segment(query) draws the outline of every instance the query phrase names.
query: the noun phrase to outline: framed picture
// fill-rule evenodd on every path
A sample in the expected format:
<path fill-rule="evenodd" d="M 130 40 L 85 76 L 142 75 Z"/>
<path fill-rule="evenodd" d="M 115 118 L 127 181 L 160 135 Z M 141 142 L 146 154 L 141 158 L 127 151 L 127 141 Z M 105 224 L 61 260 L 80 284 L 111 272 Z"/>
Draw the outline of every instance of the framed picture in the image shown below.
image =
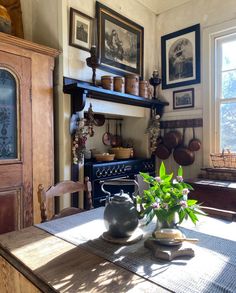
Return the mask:
<path fill-rule="evenodd" d="M 92 38 L 92 34 L 93 18 L 92 18 L 77 10 L 73 8 L 70 8 L 70 22 L 69 41 L 69 45 L 74 47 L 88 51 L 90 51 L 91 47 Z"/>
<path fill-rule="evenodd" d="M 189 88 L 191 89 L 188 89 L 176 91 L 173 92 L 173 109 L 180 109 L 194 107 L 194 88 Z"/>
<path fill-rule="evenodd" d="M 162 89 L 166 89 L 176 87 L 189 85 L 193 84 L 200 83 L 200 24 L 195 25 L 161 37 L 161 48 L 162 70 Z"/>
<path fill-rule="evenodd" d="M 113 73 L 121 75 L 130 74 L 130 73 L 139 75 L 142 79 L 143 75 L 143 43 L 144 31 L 143 27 L 137 24 L 98 2 L 96 2 L 96 11 L 98 27 L 98 53 L 100 60 L 100 68 Z"/>

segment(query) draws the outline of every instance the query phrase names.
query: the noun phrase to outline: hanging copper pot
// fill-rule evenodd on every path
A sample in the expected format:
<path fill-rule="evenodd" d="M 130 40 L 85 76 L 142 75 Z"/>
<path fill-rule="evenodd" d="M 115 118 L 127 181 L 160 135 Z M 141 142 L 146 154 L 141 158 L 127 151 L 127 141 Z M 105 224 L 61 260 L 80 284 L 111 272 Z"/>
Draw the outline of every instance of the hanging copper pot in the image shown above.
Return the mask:
<path fill-rule="evenodd" d="M 175 148 L 180 144 L 182 143 L 182 135 L 179 131 L 175 130 L 172 130 L 170 131 L 164 135 L 163 140 L 164 144 L 170 149 Z"/>
<path fill-rule="evenodd" d="M 190 141 L 188 147 L 191 151 L 196 151 L 200 150 L 201 146 L 201 141 L 195 137 L 195 129 L 194 127 L 192 128 L 193 132 L 193 137 Z"/>
<path fill-rule="evenodd" d="M 162 140 L 157 146 L 155 151 L 155 155 L 162 160 L 164 160 L 168 159 L 171 154 L 171 149 L 170 149 L 164 144 L 163 139 Z M 165 130 L 163 131 L 165 132 Z M 165 133 L 163 134 L 165 135 Z"/>
<path fill-rule="evenodd" d="M 195 156 L 194 152 L 190 150 L 187 146 L 184 145 L 185 131 L 185 127 L 183 130 L 183 140 L 182 144 L 175 149 L 173 153 L 174 160 L 181 166 L 187 166 L 193 164 L 194 160 L 195 160 Z"/>

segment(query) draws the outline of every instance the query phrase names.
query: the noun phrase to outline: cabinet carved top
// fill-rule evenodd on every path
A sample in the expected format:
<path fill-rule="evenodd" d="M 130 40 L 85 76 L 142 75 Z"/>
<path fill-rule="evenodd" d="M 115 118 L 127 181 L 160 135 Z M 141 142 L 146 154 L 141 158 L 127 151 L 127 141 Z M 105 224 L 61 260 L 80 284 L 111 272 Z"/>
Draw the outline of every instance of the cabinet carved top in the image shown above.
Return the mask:
<path fill-rule="evenodd" d="M 61 52 L 62 51 L 52 48 L 39 44 L 23 39 L 7 34 L 0 32 L 0 43 L 16 46 L 27 50 L 34 51 L 34 52 L 50 56 L 56 58 Z"/>

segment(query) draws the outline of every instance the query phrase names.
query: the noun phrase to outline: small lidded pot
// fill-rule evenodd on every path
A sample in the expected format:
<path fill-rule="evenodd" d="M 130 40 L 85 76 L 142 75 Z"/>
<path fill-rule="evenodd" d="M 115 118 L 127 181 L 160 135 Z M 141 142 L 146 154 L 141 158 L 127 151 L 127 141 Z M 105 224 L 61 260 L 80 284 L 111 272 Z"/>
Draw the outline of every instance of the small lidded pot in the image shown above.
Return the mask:
<path fill-rule="evenodd" d="M 101 82 L 102 86 L 104 89 L 113 90 L 113 77 L 111 76 L 102 76 L 101 78 Z"/>
<path fill-rule="evenodd" d="M 137 95 L 138 97 L 139 93 L 139 76 L 134 74 L 130 74 L 125 76 L 125 92 L 132 95 Z"/>
<path fill-rule="evenodd" d="M 124 77 L 119 76 L 115 76 L 114 79 L 114 91 L 115 91 L 119 92 L 124 93 L 125 87 L 125 82 Z"/>
<path fill-rule="evenodd" d="M 148 86 L 148 82 L 145 80 L 143 80 L 139 82 L 139 94 L 141 97 L 148 98 L 148 90 L 149 90 Z"/>

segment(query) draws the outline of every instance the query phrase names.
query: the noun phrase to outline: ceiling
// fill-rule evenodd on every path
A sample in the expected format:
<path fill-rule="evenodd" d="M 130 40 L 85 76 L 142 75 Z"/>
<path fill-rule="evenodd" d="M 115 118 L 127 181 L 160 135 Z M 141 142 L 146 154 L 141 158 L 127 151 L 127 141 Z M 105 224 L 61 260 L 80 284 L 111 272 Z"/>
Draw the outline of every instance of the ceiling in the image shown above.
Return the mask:
<path fill-rule="evenodd" d="M 156 14 L 158 14 L 163 13 L 163 12 L 173 8 L 181 5 L 187 2 L 192 1 L 190 0 L 136 0 L 139 2 L 143 5 L 150 9 L 152 11 Z"/>

